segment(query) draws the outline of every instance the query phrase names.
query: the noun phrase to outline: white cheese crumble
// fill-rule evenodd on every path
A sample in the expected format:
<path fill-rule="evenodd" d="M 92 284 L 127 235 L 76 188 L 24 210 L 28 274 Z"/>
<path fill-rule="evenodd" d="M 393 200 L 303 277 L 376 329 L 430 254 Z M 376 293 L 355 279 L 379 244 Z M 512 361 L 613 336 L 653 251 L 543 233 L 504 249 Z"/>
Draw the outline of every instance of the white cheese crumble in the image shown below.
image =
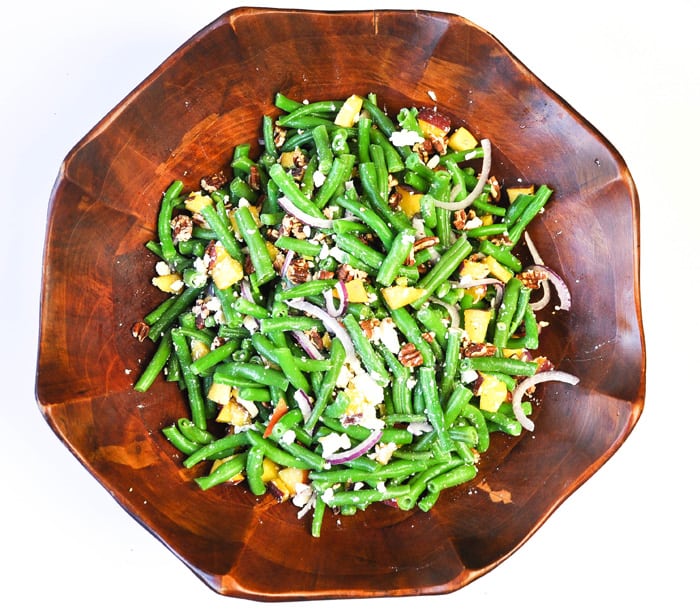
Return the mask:
<path fill-rule="evenodd" d="M 164 261 L 160 261 L 156 263 L 155 268 L 156 273 L 160 276 L 169 275 L 171 272 L 169 265 Z"/>
<path fill-rule="evenodd" d="M 325 436 L 319 437 L 319 442 L 322 446 L 322 457 L 327 458 L 341 449 L 349 449 L 352 445 L 348 435 L 344 433 L 340 434 L 335 432 L 332 432 Z"/>
<path fill-rule="evenodd" d="M 418 132 L 405 129 L 401 129 L 400 131 L 396 131 L 391 134 L 389 138 L 391 143 L 396 147 L 409 146 L 409 147 L 424 141 L 424 139 Z"/>
<path fill-rule="evenodd" d="M 368 454 L 368 458 L 372 459 L 383 465 L 387 464 L 398 447 L 393 441 L 388 443 L 379 443 L 376 445 L 373 453 Z"/>
<path fill-rule="evenodd" d="M 317 188 L 323 185 L 326 179 L 326 175 L 322 172 L 320 170 L 316 170 L 313 174 L 312 177 L 314 185 Z"/>
<path fill-rule="evenodd" d="M 425 433 L 432 432 L 433 429 L 431 424 L 426 421 L 424 422 L 413 422 L 409 423 L 407 427 L 407 431 L 415 436 L 418 436 Z"/>
<path fill-rule="evenodd" d="M 293 443 L 296 439 L 296 435 L 294 431 L 290 429 L 286 431 L 285 431 L 280 438 L 280 441 L 288 445 Z"/>

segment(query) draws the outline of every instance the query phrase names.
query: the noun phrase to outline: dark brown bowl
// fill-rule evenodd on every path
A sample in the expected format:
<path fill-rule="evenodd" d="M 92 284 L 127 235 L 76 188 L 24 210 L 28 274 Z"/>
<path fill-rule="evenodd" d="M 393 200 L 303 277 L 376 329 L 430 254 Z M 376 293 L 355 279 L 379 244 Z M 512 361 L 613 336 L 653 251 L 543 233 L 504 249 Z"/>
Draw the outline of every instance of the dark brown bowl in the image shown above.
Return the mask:
<path fill-rule="evenodd" d="M 455 15 L 416 11 L 314 12 L 241 8 L 225 14 L 185 43 L 73 148 L 62 166 L 51 198 L 45 248 L 37 397 L 46 421 L 75 456 L 135 519 L 148 529 L 217 593 L 264 600 L 445 593 L 458 589 L 494 568 L 522 545 L 569 495 L 591 477 L 625 440 L 641 415 L 645 388 L 645 356 L 639 293 L 639 208 L 635 186 L 622 158 L 594 128 L 541 82 L 489 33 Z M 579 386 L 542 385 L 535 436 L 495 439 L 475 484 L 484 480 L 493 491 L 507 490 L 512 502 L 494 502 L 483 485 L 451 489 L 429 513 L 405 512 L 381 506 L 326 526 L 321 539 L 312 539 L 306 523 L 296 519 L 297 508 L 254 498 L 242 488 L 234 486 L 203 492 L 191 481 L 159 429 L 187 412 L 178 387 L 158 381 L 146 395 L 131 388 L 151 349 L 131 336 L 131 325 L 162 299 L 148 283 L 154 262 L 143 246 L 153 235 L 160 195 L 173 179 L 192 177 L 194 182 L 229 162 L 233 144 L 258 141 L 261 115 L 273 112 L 273 96 L 278 90 L 298 99 L 316 100 L 375 92 L 393 113 L 403 106 L 433 104 L 428 93 L 435 92 L 440 110 L 467 122 L 479 137 L 489 137 L 495 146 L 496 172 L 504 180 L 546 183 L 556 189 L 552 204 L 532 227 L 532 234 L 546 262 L 565 275 L 573 294 L 573 310 L 552 314 L 543 350 L 560 368 L 580 376 Z"/>

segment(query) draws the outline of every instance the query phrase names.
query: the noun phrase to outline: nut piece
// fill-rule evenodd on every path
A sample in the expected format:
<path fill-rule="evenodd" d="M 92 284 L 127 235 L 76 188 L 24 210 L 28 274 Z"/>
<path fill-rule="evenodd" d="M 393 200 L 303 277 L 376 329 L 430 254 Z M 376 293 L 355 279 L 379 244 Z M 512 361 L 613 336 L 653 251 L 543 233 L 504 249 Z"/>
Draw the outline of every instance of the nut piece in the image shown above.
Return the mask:
<path fill-rule="evenodd" d="M 175 242 L 181 242 L 190 240 L 192 236 L 193 225 L 193 221 L 191 217 L 185 214 L 180 214 L 171 219 L 171 227 L 173 230 Z"/>
<path fill-rule="evenodd" d="M 406 343 L 401 348 L 398 354 L 398 358 L 401 364 L 407 367 L 417 367 L 423 364 L 423 357 L 413 343 Z"/>
<path fill-rule="evenodd" d="M 145 323 L 140 321 L 136 323 L 132 326 L 132 335 L 141 343 L 148 335 L 150 331 L 150 327 Z"/>
<path fill-rule="evenodd" d="M 526 270 L 516 275 L 526 287 L 534 290 L 539 288 L 541 282 L 547 280 L 547 274 L 545 271 L 537 270 Z"/>

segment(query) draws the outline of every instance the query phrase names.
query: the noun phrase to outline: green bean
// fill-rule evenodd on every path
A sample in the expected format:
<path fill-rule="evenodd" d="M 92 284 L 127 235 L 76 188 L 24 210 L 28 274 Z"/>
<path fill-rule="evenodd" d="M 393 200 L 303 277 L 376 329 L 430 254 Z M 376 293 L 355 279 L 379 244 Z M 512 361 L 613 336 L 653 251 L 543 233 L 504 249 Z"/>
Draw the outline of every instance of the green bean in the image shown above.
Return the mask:
<path fill-rule="evenodd" d="M 494 372 L 517 376 L 530 376 L 534 375 L 538 368 L 538 363 L 531 361 L 525 361 L 515 358 L 491 356 L 486 356 L 482 357 L 471 357 L 463 359 L 461 363 L 461 370 L 467 370 L 471 369 L 483 372 Z"/>
<path fill-rule="evenodd" d="M 191 418 L 194 424 L 199 428 L 204 430 L 207 426 L 204 400 L 201 388 L 201 383 L 196 374 L 191 371 L 192 358 L 189 346 L 184 335 L 179 329 L 174 329 L 171 334 L 174 350 L 178 358 L 186 387 L 191 414 Z"/>
<path fill-rule="evenodd" d="M 236 350 L 240 347 L 240 341 L 236 340 L 231 340 L 212 350 L 191 363 L 190 370 L 196 375 L 200 375 L 205 373 L 219 363 L 225 360 Z"/>
<path fill-rule="evenodd" d="M 335 101 L 330 100 L 326 101 L 319 101 L 301 105 L 289 113 L 278 118 L 278 124 L 285 127 L 296 126 L 296 121 L 300 118 L 311 115 L 318 115 L 327 116 L 331 115 L 335 116 L 342 106 L 343 101 Z"/>
<path fill-rule="evenodd" d="M 302 331 L 322 328 L 322 322 L 318 319 L 301 316 L 290 316 L 286 317 L 272 317 L 260 320 L 260 329 L 261 333 L 268 334 L 284 331 Z"/>
<path fill-rule="evenodd" d="M 225 377 L 241 377 L 254 383 L 277 387 L 284 390 L 286 388 L 288 381 L 286 377 L 281 371 L 266 367 L 258 364 L 252 363 L 227 362 L 217 366 L 214 376 L 215 382 L 226 382 Z"/>
<path fill-rule="evenodd" d="M 444 411 L 440 402 L 436 379 L 434 370 L 429 367 L 420 367 L 418 370 L 419 378 L 426 403 L 426 414 L 429 421 L 436 433 L 439 443 L 443 450 L 449 450 L 451 446 L 451 438 L 446 429 Z"/>
<path fill-rule="evenodd" d="M 249 429 L 245 433 L 251 446 L 260 448 L 265 456 L 280 466 L 295 468 L 307 470 L 313 467 L 310 464 L 297 458 L 293 455 L 281 449 L 268 439 L 265 438 L 253 429 Z"/>
<path fill-rule="evenodd" d="M 200 445 L 205 445 L 211 443 L 214 439 L 213 435 L 208 430 L 204 430 L 195 425 L 189 418 L 179 418 L 176 423 L 179 430 L 185 438 Z"/>
<path fill-rule="evenodd" d="M 175 302 L 177 296 L 170 296 L 159 304 L 155 309 L 150 312 L 144 317 L 143 322 L 150 326 L 157 322 L 164 313 L 170 308 L 171 304 Z M 150 333 L 150 327 L 149 330 Z"/>
<path fill-rule="evenodd" d="M 343 154 L 334 159 L 330 170 L 321 187 L 314 198 L 315 205 L 321 210 L 328 202 L 332 198 L 351 176 L 355 160 L 355 156 L 351 154 Z"/>
<path fill-rule="evenodd" d="M 426 292 L 420 298 L 411 303 L 412 307 L 417 309 L 429 298 L 438 287 L 450 277 L 465 258 L 471 252 L 472 248 L 466 236 L 461 235 L 443 255 L 436 265 L 422 278 L 418 282 L 417 287 L 422 289 Z"/>
<path fill-rule="evenodd" d="M 163 428 L 162 432 L 169 442 L 181 452 L 185 454 L 192 454 L 198 450 L 201 445 L 186 438 L 178 429 L 176 425 L 172 424 Z"/>
<path fill-rule="evenodd" d="M 301 283 L 278 293 L 279 300 L 286 300 L 296 298 L 304 298 L 319 295 L 330 290 L 337 285 L 338 281 L 335 279 L 317 279 Z"/>
<path fill-rule="evenodd" d="M 402 171 L 405 167 L 403 160 L 399 152 L 391 143 L 385 134 L 379 130 L 371 127 L 369 133 L 371 143 L 381 147 L 388 173 L 394 174 Z"/>
<path fill-rule="evenodd" d="M 250 207 L 238 207 L 234 214 L 235 219 L 238 225 L 239 231 L 249 249 L 249 256 L 254 266 L 258 284 L 264 284 L 276 276 L 275 272 L 270 254 L 267 248 L 265 241 L 259 231 L 250 211 Z"/>
<path fill-rule="evenodd" d="M 488 256 L 492 256 L 499 262 L 507 267 L 514 272 L 520 272 L 522 269 L 522 263 L 511 251 L 512 247 L 506 246 L 498 246 L 487 240 L 482 240 L 479 245 L 478 251 Z"/>
<path fill-rule="evenodd" d="M 405 307 L 394 309 L 390 309 L 390 313 L 393 320 L 397 327 L 410 343 L 412 343 L 420 353 L 423 360 L 423 366 L 433 366 L 435 362 L 435 356 L 429 344 L 423 337 L 421 330 L 411 314 Z"/>
<path fill-rule="evenodd" d="M 343 196 L 336 198 L 336 203 L 359 218 L 370 227 L 380 240 L 386 249 L 392 245 L 394 234 L 385 221 L 371 208 L 364 204 L 349 198 Z"/>
<path fill-rule="evenodd" d="M 545 185 L 541 185 L 537 190 L 533 199 L 529 202 L 527 206 L 517 219 L 508 227 L 508 231 L 509 240 L 513 243 L 517 243 L 520 239 L 521 235 L 527 226 L 544 207 L 553 193 L 552 189 Z"/>
<path fill-rule="evenodd" d="M 176 179 L 169 187 L 164 194 L 162 200 L 158 218 L 157 231 L 164 261 L 171 262 L 176 258 L 177 254 L 174 244 L 171 226 L 171 220 L 177 197 L 179 196 L 184 186 L 182 181 Z"/>
<path fill-rule="evenodd" d="M 277 163 L 272 166 L 269 171 L 270 176 L 282 192 L 294 205 L 307 214 L 316 218 L 323 218 L 323 214 L 312 200 L 305 195 L 287 172 L 281 165 Z"/>
<path fill-rule="evenodd" d="M 493 337 L 493 344 L 497 347 L 501 348 L 505 346 L 507 341 L 511 322 L 516 309 L 519 294 L 522 283 L 517 277 L 511 277 L 505 286 L 503 296 L 497 315 Z"/>
<path fill-rule="evenodd" d="M 449 470 L 444 473 L 433 478 L 427 484 L 427 490 L 434 493 L 439 492 L 447 488 L 462 484 L 472 480 L 477 475 L 477 468 L 473 465 L 461 465 Z"/>
<path fill-rule="evenodd" d="M 352 314 L 348 314 L 343 318 L 343 323 L 350 337 L 357 352 L 357 354 L 365 368 L 375 381 L 383 387 L 389 384 L 391 379 L 380 355 L 375 351 L 366 335 Z"/>
<path fill-rule="evenodd" d="M 180 295 L 176 296 L 175 300 L 170 304 L 166 308 L 155 322 L 150 327 L 148 337 L 153 341 L 157 340 L 165 331 L 169 327 L 177 320 L 182 312 L 192 304 L 200 293 L 200 289 L 190 287 L 186 287 Z"/>
<path fill-rule="evenodd" d="M 384 286 L 390 286 L 394 281 L 398 275 L 406 259 L 412 250 L 415 240 L 415 230 L 411 229 L 406 229 L 398 233 L 394 240 L 388 253 L 380 266 L 375 279 L 378 284 Z"/>
<path fill-rule="evenodd" d="M 194 480 L 202 490 L 207 490 L 215 486 L 230 480 L 242 473 L 246 465 L 248 452 L 244 452 L 236 455 L 220 464 L 212 471 L 207 475 L 202 477 L 198 477 Z"/>
<path fill-rule="evenodd" d="M 200 212 L 214 232 L 228 254 L 233 258 L 241 262 L 243 258 L 242 253 L 237 241 L 229 228 L 228 221 L 223 221 L 221 217 L 210 203 L 201 208 Z"/>
<path fill-rule="evenodd" d="M 157 377 L 164 369 L 170 356 L 172 349 L 172 342 L 170 333 L 166 332 L 160 340 L 153 356 L 145 369 L 139 377 L 133 387 L 137 392 L 145 392 L 150 388 Z"/>
<path fill-rule="evenodd" d="M 324 493 L 324 500 L 327 506 L 331 506 L 338 507 L 346 505 L 353 505 L 361 509 L 366 508 L 370 503 L 395 500 L 406 495 L 409 490 L 408 486 L 387 486 L 384 490 L 374 489 L 365 489 L 345 491 L 337 491 L 327 497 Z"/>
<path fill-rule="evenodd" d="M 312 257 L 316 257 L 322 252 L 322 245 L 317 243 L 288 236 L 282 235 L 275 241 L 275 246 L 284 250 L 291 250 L 296 253 L 305 256 Z"/>
<path fill-rule="evenodd" d="M 309 416 L 304 423 L 304 426 L 307 431 L 312 431 L 328 403 L 335 387 L 339 375 L 346 357 L 346 352 L 339 338 L 334 337 L 331 343 L 331 351 L 330 358 L 332 367 L 324 376 L 313 407 Z"/>

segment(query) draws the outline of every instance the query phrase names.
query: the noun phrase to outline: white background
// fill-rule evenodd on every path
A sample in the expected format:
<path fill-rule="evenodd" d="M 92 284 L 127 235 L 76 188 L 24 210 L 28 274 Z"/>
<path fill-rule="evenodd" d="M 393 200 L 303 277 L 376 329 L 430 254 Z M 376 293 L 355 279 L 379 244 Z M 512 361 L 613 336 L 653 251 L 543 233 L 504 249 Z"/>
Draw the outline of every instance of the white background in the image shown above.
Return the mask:
<path fill-rule="evenodd" d="M 288 614 L 353 613 L 359 609 L 420 610 L 424 613 L 569 614 L 649 613 L 657 609 L 673 615 L 696 613 L 698 529 L 697 478 L 700 435 L 697 394 L 700 319 L 690 294 L 697 283 L 698 175 L 700 88 L 696 2 L 689 0 L 642 3 L 590 0 L 582 4 L 550 0 L 467 2 L 434 1 L 418 4 L 357 2 L 335 8 L 426 8 L 458 13 L 490 31 L 613 143 L 630 167 L 641 198 L 643 314 L 647 339 L 648 377 L 645 410 L 637 427 L 618 453 L 563 505 L 523 548 L 494 571 L 465 588 L 445 596 L 269 605 L 217 596 L 118 506 L 53 435 L 39 412 L 34 396 L 41 263 L 48 197 L 61 163 L 70 148 L 185 40 L 236 4 L 212 1 L 34 2 L 27 0 L 2 17 L 0 41 L 0 178 L 3 239 L 0 243 L 2 342 L 1 399 L 0 612 L 7 614 L 223 614 L 243 610 L 252 615 L 283 609 Z M 331 8 L 327 3 L 302 2 L 284 5 L 295 8 Z"/>

